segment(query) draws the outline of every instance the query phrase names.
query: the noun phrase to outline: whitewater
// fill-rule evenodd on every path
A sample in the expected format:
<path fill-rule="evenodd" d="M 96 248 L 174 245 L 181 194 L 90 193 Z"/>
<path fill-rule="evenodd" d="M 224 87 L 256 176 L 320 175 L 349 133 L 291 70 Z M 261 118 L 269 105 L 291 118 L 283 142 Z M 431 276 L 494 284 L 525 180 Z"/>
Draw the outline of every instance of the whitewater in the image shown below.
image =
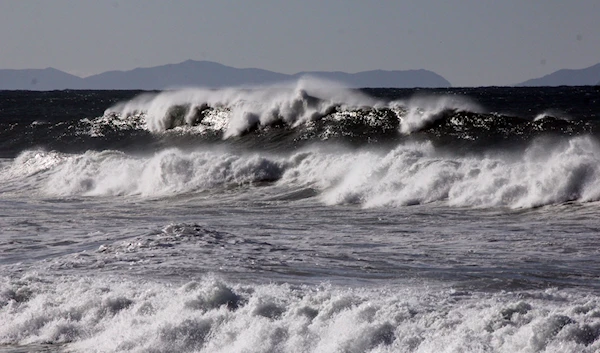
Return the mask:
<path fill-rule="evenodd" d="M 598 87 L 350 90 L 330 82 L 305 79 L 286 85 L 219 89 L 189 88 L 156 92 L 108 91 L 0 92 L 0 352 L 600 352 L 600 220 L 600 101 Z"/>

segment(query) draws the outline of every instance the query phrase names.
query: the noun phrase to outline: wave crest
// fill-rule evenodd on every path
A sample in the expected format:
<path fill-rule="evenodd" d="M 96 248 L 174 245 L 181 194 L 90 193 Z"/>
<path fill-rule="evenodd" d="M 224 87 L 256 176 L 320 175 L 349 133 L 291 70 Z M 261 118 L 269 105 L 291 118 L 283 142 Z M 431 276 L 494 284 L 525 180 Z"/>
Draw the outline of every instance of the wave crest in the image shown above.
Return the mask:
<path fill-rule="evenodd" d="M 160 132 L 182 125 L 192 126 L 201 123 L 207 116 L 215 118 L 207 108 L 228 112 L 227 123 L 217 124 L 223 129 L 224 137 L 238 136 L 258 126 L 269 126 L 280 121 L 293 127 L 309 121 L 313 121 L 329 114 L 339 107 L 345 108 L 378 105 L 377 100 L 355 91 L 350 90 L 329 82 L 306 78 L 298 81 L 294 85 L 285 87 L 261 87 L 249 89 L 232 88 L 216 90 L 204 89 L 191 89 L 176 91 L 167 91 L 156 94 L 144 94 L 130 101 L 109 108 L 104 114 L 117 114 L 124 117 L 145 113 L 148 127 L 152 132 Z"/>
<path fill-rule="evenodd" d="M 187 193 L 208 193 L 222 198 L 222 191 L 241 188 L 229 196 L 245 199 L 264 198 L 277 199 L 278 195 L 294 193 L 309 198 L 315 197 L 327 205 L 354 204 L 364 207 L 403 206 L 442 202 L 452 206 L 528 208 L 574 201 L 587 202 L 600 200 L 600 146 L 592 137 L 576 137 L 565 140 L 557 139 L 540 139 L 531 143 L 524 149 L 474 154 L 453 154 L 428 142 L 415 142 L 401 144 L 390 150 L 376 149 L 333 149 L 327 146 L 280 154 L 252 153 L 238 153 L 214 150 L 210 151 L 185 151 L 171 148 L 146 156 L 132 156 L 119 151 L 88 152 L 76 155 L 30 151 L 24 153 L 0 171 L 4 191 L 19 192 L 36 189 L 46 195 L 65 196 L 138 195 L 144 197 L 162 197 Z"/>

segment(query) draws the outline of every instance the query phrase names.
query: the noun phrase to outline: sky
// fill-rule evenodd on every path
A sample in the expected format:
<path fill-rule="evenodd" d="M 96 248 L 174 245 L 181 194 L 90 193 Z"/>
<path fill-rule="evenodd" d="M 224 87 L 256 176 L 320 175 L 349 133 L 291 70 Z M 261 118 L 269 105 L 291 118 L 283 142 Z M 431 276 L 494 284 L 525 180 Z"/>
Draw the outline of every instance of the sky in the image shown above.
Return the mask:
<path fill-rule="evenodd" d="M 181 62 L 189 59 L 213 61 L 239 68 L 253 67 L 290 74 L 302 71 L 335 71 L 356 72 L 375 69 L 394 70 L 427 69 L 442 75 L 455 86 L 511 85 L 565 68 L 578 69 L 600 63 L 600 0 L 497 0 L 395 1 L 373 0 L 197 0 L 157 1 L 149 0 L 111 1 L 89 0 L 0 0 L 0 69 L 16 69 L 53 67 L 83 77 L 111 70 L 126 70 Z"/>

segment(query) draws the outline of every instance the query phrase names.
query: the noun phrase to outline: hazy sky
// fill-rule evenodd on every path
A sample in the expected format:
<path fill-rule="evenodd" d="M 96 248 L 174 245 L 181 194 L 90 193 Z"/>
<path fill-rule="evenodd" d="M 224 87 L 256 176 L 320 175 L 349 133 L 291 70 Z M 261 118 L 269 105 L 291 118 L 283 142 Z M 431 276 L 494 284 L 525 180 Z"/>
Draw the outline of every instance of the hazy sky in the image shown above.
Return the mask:
<path fill-rule="evenodd" d="M 0 0 L 0 68 L 20 69 L 53 67 L 82 76 L 118 69 L 122 70 L 180 62 L 188 59 L 209 60 L 236 67 L 255 67 L 286 73 L 320 70 L 335 70 L 351 72 L 375 69 L 399 70 L 424 68 L 439 73 L 456 86 L 505 85 L 544 75 L 562 68 L 583 68 L 600 62 L 600 0 L 509 0 L 385 1 L 281 0 L 229 1 L 225 0 L 167 1 L 134 0 L 128 1 L 68 0 Z"/>

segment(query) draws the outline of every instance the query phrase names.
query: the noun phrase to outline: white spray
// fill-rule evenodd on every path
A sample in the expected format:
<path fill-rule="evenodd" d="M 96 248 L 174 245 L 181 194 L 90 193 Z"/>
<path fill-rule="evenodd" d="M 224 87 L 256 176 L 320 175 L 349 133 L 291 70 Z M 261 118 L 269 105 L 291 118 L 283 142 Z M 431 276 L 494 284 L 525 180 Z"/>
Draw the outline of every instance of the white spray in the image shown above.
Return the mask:
<path fill-rule="evenodd" d="M 296 82 L 283 86 L 212 89 L 193 88 L 174 91 L 167 91 L 156 94 L 144 94 L 127 102 L 117 104 L 106 111 L 105 116 L 117 115 L 124 119 L 129 117 L 144 115 L 148 130 L 158 133 L 178 126 L 191 126 L 197 122 L 198 114 L 209 107 L 217 112 L 208 118 L 208 124 L 223 132 L 224 138 L 241 135 L 250 128 L 268 126 L 276 122 L 281 121 L 293 128 L 318 119 L 337 111 L 348 111 L 360 109 L 375 109 L 388 108 L 395 112 L 400 120 L 400 133 L 409 134 L 420 129 L 440 116 L 441 112 L 448 110 L 481 111 L 478 106 L 465 98 L 452 96 L 418 97 L 407 100 L 399 100 L 388 102 L 370 97 L 356 90 L 351 90 L 333 82 L 309 77 L 304 77 Z"/>

